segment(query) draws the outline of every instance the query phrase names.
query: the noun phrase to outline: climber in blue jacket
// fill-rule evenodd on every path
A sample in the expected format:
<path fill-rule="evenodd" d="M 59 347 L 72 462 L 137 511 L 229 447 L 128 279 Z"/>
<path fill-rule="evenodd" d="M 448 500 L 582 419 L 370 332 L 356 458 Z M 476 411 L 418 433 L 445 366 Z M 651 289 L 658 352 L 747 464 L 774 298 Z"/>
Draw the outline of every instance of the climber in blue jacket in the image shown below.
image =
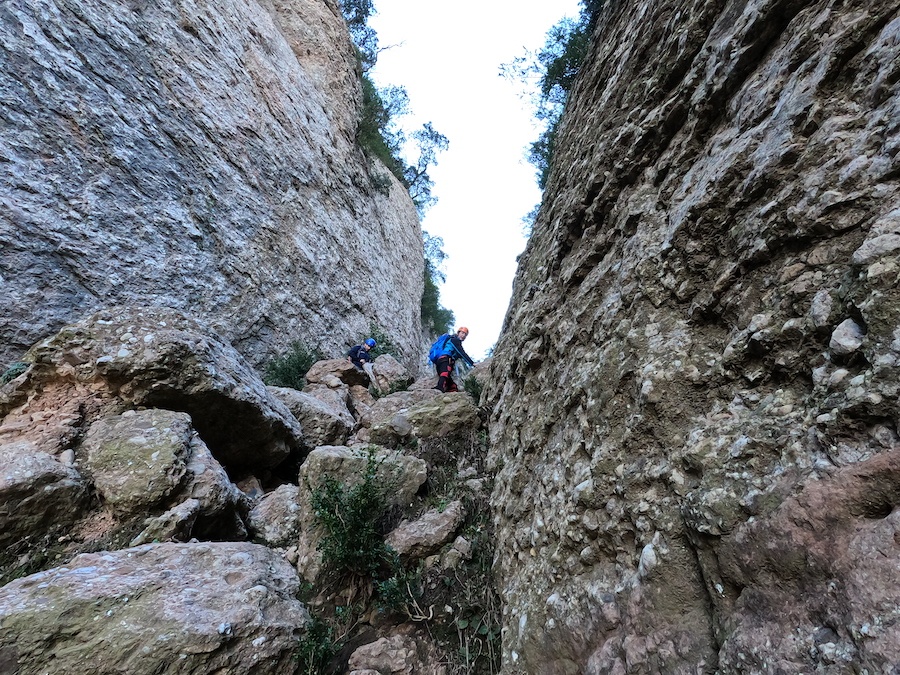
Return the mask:
<path fill-rule="evenodd" d="M 354 346 L 350 348 L 346 355 L 346 359 L 351 362 L 359 371 L 364 371 L 363 363 L 373 363 L 373 359 L 369 352 L 376 346 L 376 341 L 372 338 L 367 338 L 363 344 Z"/>
<path fill-rule="evenodd" d="M 470 367 L 474 366 L 474 361 L 463 349 L 462 343 L 468 335 L 469 331 L 467 327 L 463 326 L 458 329 L 455 335 L 449 335 L 443 344 L 442 352 L 435 363 L 438 375 L 438 380 L 435 388 L 442 392 L 457 392 L 458 388 L 452 377 L 453 367 L 457 358 L 462 358 Z"/>

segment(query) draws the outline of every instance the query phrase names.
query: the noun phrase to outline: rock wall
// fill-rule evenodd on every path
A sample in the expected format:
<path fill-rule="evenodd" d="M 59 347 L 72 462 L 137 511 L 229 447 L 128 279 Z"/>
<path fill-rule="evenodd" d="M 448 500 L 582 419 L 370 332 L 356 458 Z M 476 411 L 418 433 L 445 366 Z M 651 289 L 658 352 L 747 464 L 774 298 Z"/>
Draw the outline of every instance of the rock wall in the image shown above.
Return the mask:
<path fill-rule="evenodd" d="M 495 569 L 504 607 L 504 673 L 787 673 L 892 672 L 900 658 L 900 600 L 898 391 L 900 387 L 900 13 L 894 0 L 644 0 L 607 3 L 594 34 L 592 50 L 571 97 L 540 215 L 516 276 L 513 299 L 495 355 L 490 381 L 492 464 L 498 474 L 493 500 L 498 538 Z"/>
<path fill-rule="evenodd" d="M 345 25 L 334 0 L 195 2 L 191 0 L 9 0 L 0 10 L 0 366 L 18 358 L 31 344 L 98 307 L 117 305 L 167 305 L 206 320 L 257 367 L 298 338 L 335 356 L 366 334 L 372 321 L 389 334 L 410 366 L 421 361 L 420 303 L 423 272 L 421 232 L 414 207 L 405 190 L 382 165 L 366 158 L 354 142 L 361 101 L 358 67 Z"/>

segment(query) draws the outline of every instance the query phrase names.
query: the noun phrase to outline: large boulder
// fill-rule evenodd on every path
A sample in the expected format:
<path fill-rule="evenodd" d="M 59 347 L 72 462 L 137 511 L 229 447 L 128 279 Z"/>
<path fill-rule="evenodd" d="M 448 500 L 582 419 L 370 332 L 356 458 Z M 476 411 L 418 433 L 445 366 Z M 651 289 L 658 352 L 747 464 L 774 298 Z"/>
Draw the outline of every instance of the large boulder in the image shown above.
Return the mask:
<path fill-rule="evenodd" d="M 455 500 L 442 509 L 433 508 L 414 520 L 404 520 L 386 536 L 386 542 L 402 556 L 413 559 L 420 559 L 435 553 L 453 538 L 466 516 L 466 511 L 462 501 Z"/>
<path fill-rule="evenodd" d="M 437 651 L 427 635 L 420 634 L 402 625 L 397 633 L 383 637 L 359 647 L 351 654 L 348 664 L 348 675 L 377 675 L 388 672 L 392 675 L 446 675 L 448 669 L 441 654 Z"/>
<path fill-rule="evenodd" d="M 375 358 L 371 370 L 374 376 L 374 385 L 381 392 L 386 394 L 405 389 L 411 384 L 414 379 L 403 366 L 392 355 L 387 354 L 382 354 Z"/>
<path fill-rule="evenodd" d="M 189 412 L 193 425 L 218 460 L 230 468 L 274 467 L 294 452 L 304 451 L 300 425 L 283 404 L 271 395 L 257 374 L 232 347 L 213 332 L 210 327 L 167 307 L 142 309 L 115 307 L 95 313 L 32 347 L 24 359 L 32 365 L 25 374 L 0 391 L 0 414 L 9 413 L 10 419 L 22 419 L 40 403 L 33 399 L 51 395 L 57 400 L 67 393 L 71 399 L 82 400 L 86 424 L 99 415 L 142 406 Z"/>
<path fill-rule="evenodd" d="M 408 439 L 412 430 L 406 416 L 407 410 L 419 403 L 433 399 L 440 393 L 432 388 L 426 389 L 413 389 L 394 393 L 372 400 L 370 404 L 359 406 L 358 427 L 350 441 L 351 444 L 373 442 L 387 446 L 396 446 Z"/>
<path fill-rule="evenodd" d="M 338 388 L 343 385 L 352 386 L 369 386 L 369 376 L 364 372 L 358 369 L 348 359 L 329 359 L 316 362 L 310 368 L 305 376 L 308 384 L 318 384 L 325 385 L 331 388 Z"/>
<path fill-rule="evenodd" d="M 121 415 L 102 418 L 92 424 L 78 450 L 79 463 L 91 479 L 101 499 L 118 515 L 126 516 L 150 510 L 165 502 L 182 487 L 186 479 L 192 429 L 188 414 L 155 409 L 143 411 L 127 411 Z"/>
<path fill-rule="evenodd" d="M 420 439 L 441 438 L 469 435 L 481 428 L 481 423 L 478 411 L 470 396 L 461 392 L 443 394 L 430 400 L 426 400 L 410 408 L 407 413 L 415 437 Z"/>
<path fill-rule="evenodd" d="M 482 426 L 478 411 L 470 396 L 461 392 L 442 394 L 434 390 L 415 390 L 388 397 L 382 399 L 367 413 L 366 420 L 369 428 L 358 433 L 360 439 L 388 446 L 394 446 L 406 443 L 411 439 L 425 440 L 442 439 L 449 443 L 455 439 L 468 438 Z"/>
<path fill-rule="evenodd" d="M 296 545 L 299 536 L 305 520 L 299 504 L 299 486 L 286 484 L 265 495 L 255 504 L 247 517 L 251 536 L 257 541 L 271 547 L 288 547 Z"/>
<path fill-rule="evenodd" d="M 73 468 L 65 465 L 53 456 L 36 448 L 30 442 L 14 442 L 0 445 L 0 547 L 4 548 L 26 537 L 65 527 L 79 518 L 86 510 L 89 500 L 88 482 Z"/>
<path fill-rule="evenodd" d="M 277 674 L 292 672 L 295 647 L 310 617 L 304 606 L 296 598 L 300 586 L 296 572 L 278 554 L 265 547 L 246 543 L 202 543 L 194 544 L 150 544 L 125 550 L 78 555 L 68 564 L 8 583 L 0 591 L 0 671 L 25 675 L 69 675 L 79 673 L 149 675 L 194 673 Z"/>
<path fill-rule="evenodd" d="M 174 538 L 182 540 L 191 537 L 244 538 L 246 534 L 242 516 L 248 507 L 248 500 L 230 480 L 224 470 L 193 429 L 188 414 L 158 409 L 147 409 L 101 418 L 91 425 L 76 453 L 77 465 L 82 468 L 111 515 L 121 522 L 144 514 L 166 512 L 148 519 L 146 529 L 134 540 L 141 542 Z"/>
<path fill-rule="evenodd" d="M 310 447 L 317 447 L 323 445 L 343 445 L 356 422 L 347 408 L 346 404 L 340 401 L 341 395 L 337 392 L 341 389 L 346 397 L 346 386 L 337 390 L 312 384 L 335 394 L 330 402 L 306 391 L 299 391 L 284 387 L 268 387 L 269 391 L 284 404 L 301 424 L 304 442 Z"/>

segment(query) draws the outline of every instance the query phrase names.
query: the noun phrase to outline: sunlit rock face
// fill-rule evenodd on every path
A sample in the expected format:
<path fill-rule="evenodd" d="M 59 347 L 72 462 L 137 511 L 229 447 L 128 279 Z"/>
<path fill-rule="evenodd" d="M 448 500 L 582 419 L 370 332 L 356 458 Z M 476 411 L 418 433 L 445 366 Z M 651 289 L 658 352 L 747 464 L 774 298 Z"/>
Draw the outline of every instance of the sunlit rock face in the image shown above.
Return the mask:
<path fill-rule="evenodd" d="M 900 345 L 900 157 L 900 20 L 895 2 L 645 0 L 607 3 L 594 34 L 592 51 L 572 93 L 538 223 L 517 272 L 512 303 L 494 357 L 490 383 L 492 463 L 499 473 L 493 499 L 498 540 L 496 572 L 504 605 L 504 670 L 508 673 L 789 673 L 888 672 L 900 661 L 898 511 L 900 500 L 900 443 L 897 436 Z"/>
<path fill-rule="evenodd" d="M 0 9 L 0 293 L 0 367 L 18 358 L 31 344 L 97 308 L 112 305 L 166 305 L 205 319 L 257 367 L 298 338 L 336 357 L 366 334 L 372 322 L 388 332 L 405 363 L 419 363 L 423 257 L 421 234 L 415 209 L 405 190 L 382 165 L 366 158 L 355 142 L 361 100 L 358 67 L 343 19 L 334 0 L 196 3 L 191 1 L 11 0 Z"/>

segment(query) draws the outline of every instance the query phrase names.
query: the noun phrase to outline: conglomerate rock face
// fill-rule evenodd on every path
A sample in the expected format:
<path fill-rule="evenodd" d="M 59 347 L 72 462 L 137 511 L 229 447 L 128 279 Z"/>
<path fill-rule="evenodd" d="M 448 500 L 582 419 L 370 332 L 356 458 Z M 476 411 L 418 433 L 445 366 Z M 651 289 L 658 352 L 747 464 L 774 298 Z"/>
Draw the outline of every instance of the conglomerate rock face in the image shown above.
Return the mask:
<path fill-rule="evenodd" d="M 30 345 L 93 310 L 113 304 L 170 306 L 207 321 L 257 367 L 298 338 L 337 357 L 376 324 L 388 332 L 407 366 L 419 362 L 423 251 L 418 217 L 407 192 L 382 165 L 367 158 L 355 143 L 361 97 L 358 68 L 345 24 L 334 0 L 198 3 L 188 0 L 122 2 L 115 0 L 9 0 L 0 9 L 0 359 L 0 367 L 19 358 Z"/>
<path fill-rule="evenodd" d="M 111 673 L 204 673 L 223 672 L 275 674 L 293 672 L 296 646 L 310 615 L 297 597 L 300 582 L 294 570 L 279 554 L 266 547 L 242 542 L 206 542 L 190 544 L 158 543 L 116 551 L 78 555 L 65 565 L 9 583 L 0 590 L 0 623 L 5 627 L 0 641 L 0 663 L 4 671 L 24 675 L 84 672 Z"/>
<path fill-rule="evenodd" d="M 813 0 L 649 0 L 608 3 L 601 13 L 588 61 L 572 92 L 542 210 L 516 276 L 514 294 L 486 390 L 493 408 L 491 430 L 498 583 L 504 606 L 504 670 L 508 673 L 888 673 L 900 662 L 898 549 L 900 335 L 900 16 L 894 0 L 819 1 Z"/>

